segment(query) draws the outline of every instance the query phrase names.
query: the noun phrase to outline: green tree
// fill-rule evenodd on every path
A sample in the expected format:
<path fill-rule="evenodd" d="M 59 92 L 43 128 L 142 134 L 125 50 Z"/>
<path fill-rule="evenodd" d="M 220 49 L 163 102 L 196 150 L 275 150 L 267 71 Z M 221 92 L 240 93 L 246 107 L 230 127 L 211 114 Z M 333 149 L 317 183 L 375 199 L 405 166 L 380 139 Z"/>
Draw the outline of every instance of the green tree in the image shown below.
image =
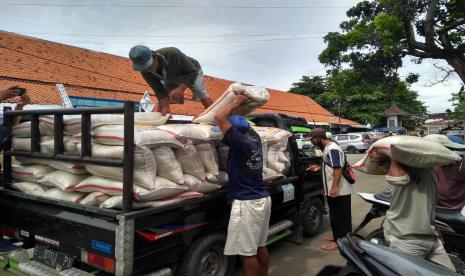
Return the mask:
<path fill-rule="evenodd" d="M 394 76 L 395 72 L 402 64 L 402 58 L 408 54 L 419 62 L 426 58 L 445 60 L 465 83 L 465 0 L 372 0 L 360 2 L 346 13 L 349 19 L 339 24 L 343 32 L 332 32 L 327 34 L 324 39 L 329 44 L 319 57 L 321 62 L 332 68 L 339 68 L 345 63 L 355 66 L 358 60 L 383 62 L 386 76 Z"/>
<path fill-rule="evenodd" d="M 454 93 L 451 100 L 454 107 L 454 113 L 452 116 L 454 119 L 465 120 L 465 86 L 462 86 L 462 87 L 458 93 Z"/>
<path fill-rule="evenodd" d="M 359 67 L 355 69 L 334 70 L 329 72 L 326 77 L 316 76 L 310 77 L 306 76 L 302 78 L 300 82 L 294 83 L 291 92 L 309 96 L 334 114 L 363 123 L 369 123 L 374 126 L 385 125 L 386 119 L 383 112 L 393 104 L 395 104 L 418 118 L 422 118 L 426 111 L 426 109 L 422 102 L 418 100 L 418 96 L 416 92 L 409 89 L 409 83 L 396 78 L 386 81 L 383 77 L 375 80 L 371 77 L 367 77 L 364 71 L 360 72 Z M 390 86 L 390 94 L 386 95 L 386 85 Z M 408 127 L 412 127 L 416 124 L 412 121 Z M 378 68 L 373 67 L 375 71 Z M 416 78 L 412 77 L 412 81 Z"/>

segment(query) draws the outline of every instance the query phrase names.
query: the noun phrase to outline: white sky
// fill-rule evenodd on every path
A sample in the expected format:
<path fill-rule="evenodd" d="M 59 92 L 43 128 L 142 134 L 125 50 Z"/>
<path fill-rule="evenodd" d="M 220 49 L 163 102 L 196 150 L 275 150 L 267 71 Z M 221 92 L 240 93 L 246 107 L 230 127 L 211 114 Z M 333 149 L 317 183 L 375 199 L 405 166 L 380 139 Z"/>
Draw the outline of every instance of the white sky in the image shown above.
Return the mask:
<path fill-rule="evenodd" d="M 137 0 L 132 1 L 112 0 L 101 1 L 93 0 L 80 1 L 74 0 L 0 0 L 0 30 L 20 33 L 66 44 L 127 57 L 130 48 L 136 44 L 144 44 L 154 49 L 169 46 L 177 47 L 200 62 L 205 74 L 221 78 L 255 84 L 286 91 L 304 75 L 324 75 L 325 69 L 318 61 L 318 56 L 325 47 L 322 37 L 327 31 L 339 31 L 338 25 L 346 18 L 345 11 L 359 1 L 353 0 L 308 0 L 304 1 L 250 0 L 225 1 L 221 0 L 170 0 L 159 1 Z M 459 90 L 461 83 L 459 78 L 454 76 L 445 84 L 440 84 L 430 87 L 425 86 L 440 78 L 441 73 L 427 61 L 420 65 L 413 64 L 407 61 L 400 73 L 405 76 L 409 72 L 416 72 L 421 74 L 420 82 L 413 86 L 427 106 L 430 112 L 442 112 L 451 107 L 450 94 Z"/>

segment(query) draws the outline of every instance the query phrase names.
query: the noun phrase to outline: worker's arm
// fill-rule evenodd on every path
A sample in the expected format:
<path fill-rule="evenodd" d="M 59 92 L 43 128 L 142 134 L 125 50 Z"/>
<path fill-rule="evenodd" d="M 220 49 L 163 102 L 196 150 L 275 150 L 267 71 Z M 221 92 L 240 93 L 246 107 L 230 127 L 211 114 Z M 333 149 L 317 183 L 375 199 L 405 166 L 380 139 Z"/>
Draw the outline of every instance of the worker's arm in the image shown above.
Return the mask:
<path fill-rule="evenodd" d="M 27 95 L 28 94 L 23 94 L 20 98 L 20 102 L 16 104 L 15 110 L 22 110 L 25 105 L 30 104 L 31 104 L 31 100 L 30 99 Z M 19 123 L 21 119 L 21 116 L 15 116 L 12 121 L 12 125 L 15 125 Z"/>
<path fill-rule="evenodd" d="M 141 72 L 142 76 L 147 83 L 154 91 L 158 100 L 169 97 L 168 96 L 168 92 L 163 85 L 160 80 L 155 77 L 152 73 L 148 72 Z"/>
<path fill-rule="evenodd" d="M 339 186 L 342 175 L 342 168 L 340 167 L 338 168 L 333 168 L 333 182 L 331 188 L 330 195 L 331 197 L 335 197 L 339 196 Z"/>
<path fill-rule="evenodd" d="M 399 163 L 391 159 L 390 158 L 390 163 L 387 175 L 386 176 L 386 180 L 388 184 L 395 185 L 404 185 L 408 184 L 410 180 L 409 176 Z"/>
<path fill-rule="evenodd" d="M 224 135 L 231 128 L 231 124 L 228 117 L 233 114 L 231 113 L 244 102 L 248 100 L 248 98 L 243 95 L 238 95 L 234 100 L 234 101 L 227 105 L 215 115 L 215 120 L 218 126 Z"/>

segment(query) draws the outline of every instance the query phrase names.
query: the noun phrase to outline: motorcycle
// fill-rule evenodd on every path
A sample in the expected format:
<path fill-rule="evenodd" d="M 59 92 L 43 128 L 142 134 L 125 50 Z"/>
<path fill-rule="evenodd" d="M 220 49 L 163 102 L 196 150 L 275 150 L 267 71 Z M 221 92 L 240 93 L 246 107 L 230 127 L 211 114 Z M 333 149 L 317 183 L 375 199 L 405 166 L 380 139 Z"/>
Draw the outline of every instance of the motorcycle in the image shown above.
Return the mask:
<path fill-rule="evenodd" d="M 348 260 L 345 266 L 328 265 L 322 268 L 316 275 L 319 276 L 335 276 L 362 275 L 373 276 L 384 275 L 388 276 L 401 275 L 422 275 L 437 276 L 441 275 L 446 276 L 459 274 L 450 271 L 446 268 L 429 262 L 422 258 L 406 254 L 381 245 L 372 243 L 355 234 L 349 233 L 346 238 L 342 238 L 337 241 L 341 255 Z"/>
<path fill-rule="evenodd" d="M 465 275 L 465 207 L 460 211 L 436 211 L 436 229 L 452 262 L 459 273 Z M 373 219 L 384 216 L 389 208 L 390 195 L 389 191 L 381 194 L 362 193 L 358 193 L 361 198 L 373 205 L 360 224 L 352 233 L 357 233 Z M 366 240 L 379 245 L 387 245 L 382 228 L 378 228 L 367 235 Z"/>

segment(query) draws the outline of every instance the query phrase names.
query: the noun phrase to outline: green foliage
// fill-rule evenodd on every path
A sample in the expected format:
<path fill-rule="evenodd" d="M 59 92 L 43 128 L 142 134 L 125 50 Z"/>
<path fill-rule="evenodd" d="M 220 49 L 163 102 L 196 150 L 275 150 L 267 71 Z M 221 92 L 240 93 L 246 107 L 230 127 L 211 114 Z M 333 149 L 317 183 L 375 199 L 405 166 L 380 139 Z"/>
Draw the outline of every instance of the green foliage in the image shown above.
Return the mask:
<path fill-rule="evenodd" d="M 460 91 L 460 92 L 452 94 L 453 95 L 451 100 L 454 107 L 454 113 L 453 117 L 454 119 L 465 120 L 465 93 L 463 85 L 462 88 Z"/>
<path fill-rule="evenodd" d="M 410 90 L 407 83 L 398 79 L 394 79 L 389 82 L 381 80 L 372 81 L 372 78 L 366 78 L 360 71 L 353 69 L 347 69 L 330 72 L 325 78 L 319 76 L 312 77 L 304 76 L 300 82 L 294 83 L 291 92 L 311 97 L 324 107 L 336 115 L 363 123 L 369 123 L 375 126 L 386 125 L 386 118 L 383 112 L 393 104 L 397 105 L 411 114 L 416 115 L 420 117 L 426 113 L 426 109 L 422 102 L 418 100 L 418 96 L 416 92 Z M 391 93 L 386 93 L 386 85 L 390 85 Z"/>

